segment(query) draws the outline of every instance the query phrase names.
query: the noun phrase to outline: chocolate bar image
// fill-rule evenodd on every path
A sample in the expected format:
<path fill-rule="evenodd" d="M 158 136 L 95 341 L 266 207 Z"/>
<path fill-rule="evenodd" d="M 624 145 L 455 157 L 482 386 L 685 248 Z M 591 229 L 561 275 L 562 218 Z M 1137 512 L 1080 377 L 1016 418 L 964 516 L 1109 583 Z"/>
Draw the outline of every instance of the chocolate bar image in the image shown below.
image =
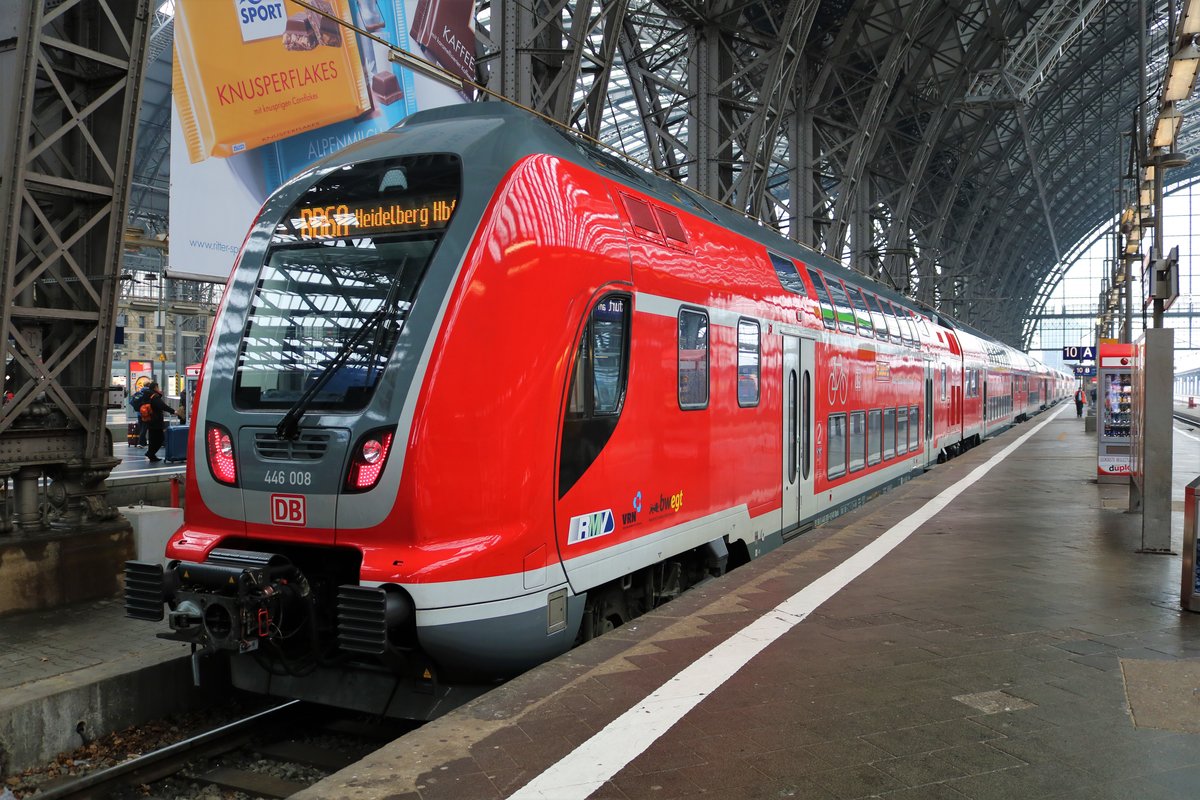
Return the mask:
<path fill-rule="evenodd" d="M 475 3 L 471 0 L 418 0 L 410 32 L 413 39 L 425 53 L 447 70 L 470 81 L 476 80 L 474 17 Z M 464 87 L 462 94 L 469 100 L 473 98 L 474 90 Z"/>
<path fill-rule="evenodd" d="M 282 39 L 284 48 L 290 51 L 306 51 L 315 49 L 319 42 L 318 36 L 310 20 L 310 12 L 304 11 L 289 16 Z"/>
<path fill-rule="evenodd" d="M 320 45 L 334 47 L 342 46 L 341 26 L 335 19 L 309 11 L 310 21 L 318 36 Z M 313 6 L 331 15 L 335 14 L 329 0 L 310 0 Z"/>
<path fill-rule="evenodd" d="M 374 74 L 371 79 L 371 89 L 379 103 L 383 105 L 389 105 L 402 98 L 404 94 L 397 78 L 392 71 L 388 69 Z"/>

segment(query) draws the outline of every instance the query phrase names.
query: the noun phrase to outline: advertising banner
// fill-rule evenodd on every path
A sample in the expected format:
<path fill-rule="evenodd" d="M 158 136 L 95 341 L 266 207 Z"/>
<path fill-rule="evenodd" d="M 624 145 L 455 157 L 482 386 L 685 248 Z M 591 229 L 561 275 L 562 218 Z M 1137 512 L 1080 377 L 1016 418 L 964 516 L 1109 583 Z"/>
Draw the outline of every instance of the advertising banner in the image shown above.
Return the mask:
<path fill-rule="evenodd" d="M 419 109 L 465 101 L 464 95 L 389 62 L 387 47 L 288 0 L 175 0 L 170 211 L 170 273 L 176 276 L 225 281 L 245 234 L 266 197 L 292 176 L 341 148 L 388 129 Z M 405 50 L 416 53 L 474 80 L 473 2 L 460 0 L 313 0 L 309 3 Z M 421 36 L 430 43 L 414 51 L 409 34 L 414 15 L 424 20 Z"/>

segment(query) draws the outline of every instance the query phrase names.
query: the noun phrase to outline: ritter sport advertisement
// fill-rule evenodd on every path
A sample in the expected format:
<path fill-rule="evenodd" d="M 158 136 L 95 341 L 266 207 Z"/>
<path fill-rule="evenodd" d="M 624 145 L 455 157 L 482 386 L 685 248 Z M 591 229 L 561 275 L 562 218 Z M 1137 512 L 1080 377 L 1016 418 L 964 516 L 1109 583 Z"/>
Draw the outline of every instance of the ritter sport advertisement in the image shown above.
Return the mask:
<path fill-rule="evenodd" d="M 248 228 L 267 196 L 294 175 L 339 149 L 392 127 L 416 110 L 467 101 L 470 97 L 391 63 L 385 46 L 287 0 L 175 0 L 170 210 L 170 275 L 225 282 Z M 474 0 L 310 0 L 312 4 L 388 42 L 431 61 L 456 74 L 475 80 Z"/>

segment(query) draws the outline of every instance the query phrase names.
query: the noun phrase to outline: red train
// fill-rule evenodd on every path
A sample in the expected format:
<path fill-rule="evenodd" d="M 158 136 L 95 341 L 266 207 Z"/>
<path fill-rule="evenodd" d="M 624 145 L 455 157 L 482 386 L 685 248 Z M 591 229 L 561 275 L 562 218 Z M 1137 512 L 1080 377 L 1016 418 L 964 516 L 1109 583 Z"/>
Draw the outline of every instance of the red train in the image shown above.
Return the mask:
<path fill-rule="evenodd" d="M 169 565 L 127 564 L 126 609 L 131 616 L 162 620 L 165 601 L 173 637 L 228 656 L 237 686 L 390 715 L 426 718 L 653 607 L 698 581 L 746 561 L 1061 398 L 1070 389 L 1066 377 L 710 202 L 498 102 L 424 111 L 392 131 L 346 149 L 291 181 L 268 200 L 247 237 L 215 325 L 194 406 L 185 523 L 168 544 Z"/>

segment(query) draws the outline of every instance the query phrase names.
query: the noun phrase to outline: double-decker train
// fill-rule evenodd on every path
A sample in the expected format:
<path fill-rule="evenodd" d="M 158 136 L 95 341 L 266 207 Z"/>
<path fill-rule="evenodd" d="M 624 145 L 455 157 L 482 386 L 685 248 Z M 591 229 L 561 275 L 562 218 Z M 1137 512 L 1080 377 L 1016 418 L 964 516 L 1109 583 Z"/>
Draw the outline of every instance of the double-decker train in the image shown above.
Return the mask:
<path fill-rule="evenodd" d="M 167 545 L 168 564 L 128 563 L 125 606 L 132 617 L 169 621 L 167 636 L 228 658 L 235 686 L 393 716 L 431 718 L 481 690 L 628 620 L 707 577 L 746 561 L 1055 402 L 1071 389 L 1069 378 L 709 201 L 502 103 L 483 103 L 426 111 L 301 173 L 267 200 L 242 247 L 216 320 L 193 403 L 185 522 Z"/>

